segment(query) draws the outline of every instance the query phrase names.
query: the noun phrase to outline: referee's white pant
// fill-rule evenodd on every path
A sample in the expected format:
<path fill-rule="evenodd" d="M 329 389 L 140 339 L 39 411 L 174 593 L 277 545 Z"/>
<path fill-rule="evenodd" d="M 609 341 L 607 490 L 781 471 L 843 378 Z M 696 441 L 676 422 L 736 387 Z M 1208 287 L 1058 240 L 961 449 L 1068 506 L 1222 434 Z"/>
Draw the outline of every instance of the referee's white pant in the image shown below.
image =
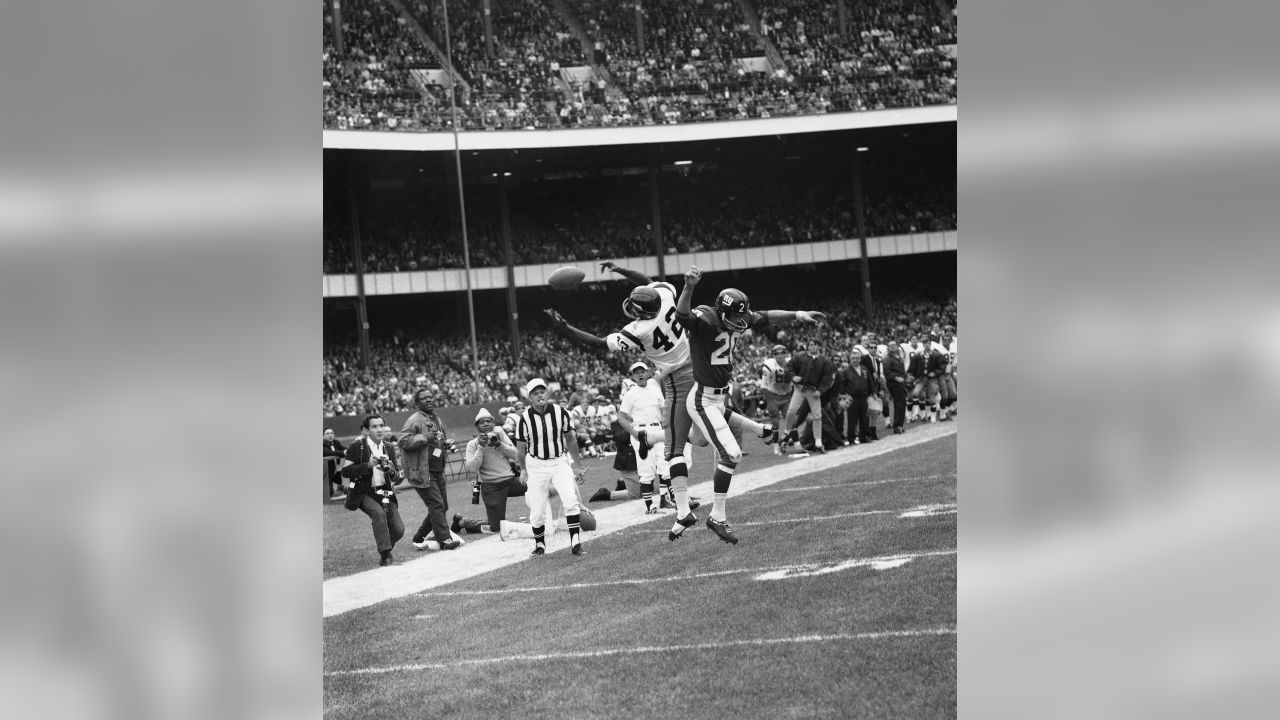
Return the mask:
<path fill-rule="evenodd" d="M 652 441 L 656 437 L 664 437 L 660 422 L 642 423 L 634 425 L 636 431 L 645 430 L 651 443 L 651 447 L 646 458 L 641 459 L 639 455 L 640 445 L 639 440 L 633 436 L 630 440 L 633 449 L 636 453 L 637 473 L 641 483 L 653 483 L 658 476 L 669 477 L 669 461 L 665 460 L 665 440 Z"/>
<path fill-rule="evenodd" d="M 542 460 L 529 455 L 526 459 L 528 482 L 526 500 L 530 508 L 529 522 L 535 527 L 547 525 L 550 503 L 550 491 L 553 486 L 561 499 L 566 517 L 579 512 L 578 497 L 575 480 L 570 463 L 570 458 L 567 454 L 551 460 Z"/>

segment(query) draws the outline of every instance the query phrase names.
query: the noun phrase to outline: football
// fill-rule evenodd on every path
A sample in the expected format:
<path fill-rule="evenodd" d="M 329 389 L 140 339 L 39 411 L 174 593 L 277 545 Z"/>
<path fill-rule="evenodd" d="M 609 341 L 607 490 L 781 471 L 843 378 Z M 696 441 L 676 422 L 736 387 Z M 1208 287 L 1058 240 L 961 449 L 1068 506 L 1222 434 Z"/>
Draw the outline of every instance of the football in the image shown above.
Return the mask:
<path fill-rule="evenodd" d="M 585 277 L 585 273 L 577 267 L 569 266 L 565 266 L 557 269 L 548 277 L 548 284 L 552 287 L 559 290 L 572 290 L 579 286 Z"/>

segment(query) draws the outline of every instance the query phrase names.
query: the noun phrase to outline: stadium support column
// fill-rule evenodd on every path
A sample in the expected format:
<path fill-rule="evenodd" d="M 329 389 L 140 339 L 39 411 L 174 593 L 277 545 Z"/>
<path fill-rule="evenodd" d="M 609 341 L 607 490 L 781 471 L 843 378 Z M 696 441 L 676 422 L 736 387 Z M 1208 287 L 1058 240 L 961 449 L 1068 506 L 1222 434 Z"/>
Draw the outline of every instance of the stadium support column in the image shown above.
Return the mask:
<path fill-rule="evenodd" d="M 330 6 L 333 19 L 332 31 L 334 48 L 339 56 L 345 55 L 344 46 L 344 39 L 342 30 L 343 18 L 339 0 L 327 0 Z"/>
<path fill-rule="evenodd" d="M 651 204 L 651 218 L 652 234 L 658 270 L 657 275 L 659 279 L 666 280 L 665 263 L 665 252 L 662 231 L 662 223 L 660 203 L 659 176 L 656 149 L 651 145 L 648 149 L 648 162 L 649 184 Z"/>
<path fill-rule="evenodd" d="M 864 149 L 857 148 L 855 143 L 855 150 L 853 154 L 853 169 L 855 213 L 860 243 L 861 269 L 861 276 L 863 291 L 864 318 L 870 322 L 872 311 L 871 285 L 867 247 L 864 211 L 864 202 L 859 159 Z"/>
<path fill-rule="evenodd" d="M 837 4 L 839 24 L 841 39 L 846 42 L 849 39 L 848 24 L 848 15 L 847 0 L 837 0 Z"/>
<path fill-rule="evenodd" d="M 347 162 L 346 167 L 346 179 L 349 221 L 351 225 L 352 250 L 355 267 L 357 294 L 357 311 L 361 369 L 365 371 L 369 367 L 370 354 L 364 277 L 363 254 L 361 244 L 360 226 L 356 186 L 359 175 L 352 162 Z"/>
<path fill-rule="evenodd" d="M 498 199 L 506 268 L 507 298 L 508 319 L 511 345 L 510 354 L 513 362 L 518 364 L 520 360 L 520 339 L 518 325 L 518 310 L 514 272 L 514 259 L 513 244 L 509 219 L 509 206 L 510 180 L 504 171 L 498 182 Z"/>
<path fill-rule="evenodd" d="M 483 25 L 485 36 L 486 57 L 491 58 L 495 56 L 494 42 L 492 30 L 492 19 L 491 0 L 483 0 Z"/>
<path fill-rule="evenodd" d="M 643 13 L 641 0 L 636 0 L 634 7 L 635 9 L 635 24 L 637 39 L 637 46 L 639 54 L 643 57 L 645 52 L 644 25 Z"/>

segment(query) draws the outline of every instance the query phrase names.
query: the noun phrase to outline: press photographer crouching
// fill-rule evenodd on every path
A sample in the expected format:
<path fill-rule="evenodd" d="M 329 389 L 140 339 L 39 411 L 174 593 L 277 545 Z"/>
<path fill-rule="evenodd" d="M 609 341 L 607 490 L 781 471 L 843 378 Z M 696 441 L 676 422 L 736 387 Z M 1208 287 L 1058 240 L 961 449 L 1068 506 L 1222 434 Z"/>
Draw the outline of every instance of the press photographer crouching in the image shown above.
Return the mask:
<path fill-rule="evenodd" d="M 501 532 L 501 523 L 505 518 L 507 500 L 509 496 L 523 495 L 523 486 L 518 479 L 517 453 L 517 449 L 503 428 L 497 427 L 493 416 L 485 409 L 481 408 L 475 418 L 477 434 L 465 447 L 465 466 L 468 472 L 478 472 L 478 486 L 486 511 L 488 528 L 479 528 L 482 532 Z M 464 520 L 461 527 L 469 531 L 475 531 Z"/>
<path fill-rule="evenodd" d="M 366 436 L 355 441 L 346 449 L 341 474 L 352 482 L 344 506 L 349 511 L 360 510 L 369 516 L 380 557 L 380 567 L 393 564 L 392 547 L 403 536 L 405 528 L 399 513 L 398 504 L 393 487 L 400 479 L 400 472 L 393 455 L 383 441 L 387 431 L 382 416 L 369 414 L 361 423 Z"/>

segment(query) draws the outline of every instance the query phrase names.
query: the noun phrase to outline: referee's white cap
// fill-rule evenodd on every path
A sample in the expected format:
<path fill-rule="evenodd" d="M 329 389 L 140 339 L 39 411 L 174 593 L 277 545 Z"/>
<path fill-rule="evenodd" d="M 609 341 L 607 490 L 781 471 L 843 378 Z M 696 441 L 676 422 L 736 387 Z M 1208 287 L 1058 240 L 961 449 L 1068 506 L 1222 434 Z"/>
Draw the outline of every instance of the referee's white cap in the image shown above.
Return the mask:
<path fill-rule="evenodd" d="M 542 378 L 535 378 L 530 380 L 525 387 L 525 392 L 526 396 L 531 395 L 534 390 L 540 387 L 546 390 L 547 384 Z"/>
<path fill-rule="evenodd" d="M 628 372 L 630 373 L 635 371 L 638 369 L 648 369 L 648 365 L 642 361 L 635 361 L 629 368 Z"/>

